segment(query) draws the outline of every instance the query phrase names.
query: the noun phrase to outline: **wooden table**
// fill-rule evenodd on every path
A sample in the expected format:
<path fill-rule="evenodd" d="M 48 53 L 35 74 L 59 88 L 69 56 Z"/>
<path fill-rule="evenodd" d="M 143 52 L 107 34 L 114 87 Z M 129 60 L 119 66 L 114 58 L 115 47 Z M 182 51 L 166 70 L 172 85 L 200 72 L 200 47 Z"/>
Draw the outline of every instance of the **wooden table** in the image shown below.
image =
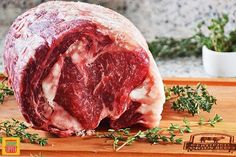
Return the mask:
<path fill-rule="evenodd" d="M 49 145 L 42 147 L 34 144 L 22 143 L 21 146 L 21 156 L 39 155 L 41 152 L 44 157 L 52 156 L 71 157 L 75 156 L 84 157 L 92 156 L 95 157 L 102 157 L 106 156 L 113 157 L 121 157 L 158 156 L 187 156 L 191 157 L 198 156 L 236 156 L 236 152 L 207 152 L 197 151 L 189 152 L 183 149 L 183 144 L 177 145 L 178 144 L 155 145 L 151 145 L 147 143 L 137 142 L 120 150 L 119 152 L 114 152 L 111 145 L 111 141 L 107 141 L 104 139 L 87 137 L 83 138 L 79 137 L 59 138 L 54 137 L 46 132 L 31 130 L 49 138 Z M 211 94 L 217 98 L 217 104 L 214 108 L 211 113 L 202 113 L 199 115 L 207 119 L 214 117 L 215 114 L 219 114 L 223 117 L 224 121 L 216 125 L 216 127 L 204 126 L 199 126 L 193 127 L 193 133 L 185 134 L 182 136 L 185 141 L 189 141 L 191 135 L 198 133 L 223 133 L 236 136 L 236 79 L 200 79 L 178 78 L 165 78 L 163 82 L 167 85 L 172 85 L 176 84 L 183 85 L 187 84 L 194 85 L 200 82 L 208 85 L 208 88 Z M 8 97 L 4 104 L 0 106 L 0 121 L 13 118 L 20 120 L 24 120 L 19 110 L 14 97 Z M 161 122 L 161 127 L 167 127 L 171 123 L 181 123 L 184 117 L 186 117 L 191 121 L 197 121 L 200 117 L 198 116 L 193 117 L 185 113 L 176 113 L 170 109 L 170 104 L 166 103 L 164 107 L 163 118 Z M 107 128 L 103 129 L 107 131 Z"/>

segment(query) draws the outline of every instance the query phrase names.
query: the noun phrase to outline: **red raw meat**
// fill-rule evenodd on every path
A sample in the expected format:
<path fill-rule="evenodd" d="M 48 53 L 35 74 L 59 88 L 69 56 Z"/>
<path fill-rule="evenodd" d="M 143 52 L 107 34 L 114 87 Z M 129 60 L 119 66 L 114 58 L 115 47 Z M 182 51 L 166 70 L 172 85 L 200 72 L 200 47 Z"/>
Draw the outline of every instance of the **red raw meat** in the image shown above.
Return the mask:
<path fill-rule="evenodd" d="M 34 128 L 48 131 L 61 137 L 69 136 L 87 130 L 95 129 L 103 118 L 109 118 L 111 128 L 119 128 L 126 127 L 139 123 L 147 127 L 154 127 L 159 125 L 163 104 L 165 100 L 163 84 L 154 60 L 143 37 L 136 27 L 128 20 L 119 14 L 111 10 L 100 6 L 78 2 L 73 2 L 51 1 L 42 4 L 26 12 L 17 18 L 11 27 L 6 38 L 4 57 L 5 69 L 15 93 L 16 99 L 20 105 L 21 111 L 26 120 L 34 126 Z"/>

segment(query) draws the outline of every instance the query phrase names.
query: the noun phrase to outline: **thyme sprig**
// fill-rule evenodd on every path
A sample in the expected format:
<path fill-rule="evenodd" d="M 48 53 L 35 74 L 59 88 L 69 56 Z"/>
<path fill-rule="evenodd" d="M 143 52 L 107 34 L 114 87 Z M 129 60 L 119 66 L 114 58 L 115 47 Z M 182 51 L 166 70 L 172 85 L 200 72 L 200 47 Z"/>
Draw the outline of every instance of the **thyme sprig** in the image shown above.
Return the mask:
<path fill-rule="evenodd" d="M 201 50 L 202 46 L 200 42 L 197 42 L 199 41 L 195 39 L 195 36 L 192 36 L 192 37 L 180 39 L 178 39 L 170 37 L 156 37 L 153 41 L 149 42 L 148 43 L 149 49 L 154 57 L 163 58 L 161 59 L 168 58 L 184 57 L 195 56 L 201 56 Z"/>
<path fill-rule="evenodd" d="M 4 80 L 0 82 L 0 103 L 2 104 L 4 101 L 5 97 L 10 95 L 14 95 L 14 93 L 11 87 L 8 87 L 5 82 L 6 79 L 4 79 Z"/>
<path fill-rule="evenodd" d="M 225 28 L 229 21 L 229 16 L 226 14 L 220 14 L 222 15 L 218 15 L 218 17 L 211 19 L 209 25 L 204 21 L 198 24 L 197 29 L 197 33 L 195 36 L 195 40 L 201 44 L 207 46 L 208 48 L 217 52 L 235 52 L 236 50 L 236 45 L 235 47 L 236 39 L 236 30 L 234 29 L 226 33 Z M 203 32 L 204 29 L 208 29 L 209 33 L 210 34 L 206 35 Z"/>
<path fill-rule="evenodd" d="M 214 118 L 212 119 L 207 120 L 209 121 L 205 121 L 205 119 L 201 117 L 199 120 L 198 124 L 200 125 L 204 125 L 208 124 L 213 127 L 215 127 L 216 123 L 223 121 L 223 118 L 217 114 L 216 114 Z"/>
<path fill-rule="evenodd" d="M 183 141 L 183 139 L 177 136 L 183 135 L 184 133 L 188 133 L 192 132 L 191 126 L 192 127 L 198 125 L 208 125 L 214 127 L 216 123 L 223 121 L 222 117 L 217 114 L 216 114 L 214 118 L 207 121 L 206 121 L 202 118 L 200 118 L 198 122 L 191 122 L 185 118 L 183 119 L 183 123 L 182 125 L 176 124 L 171 123 L 169 127 L 165 128 L 161 128 L 157 127 L 150 129 L 144 131 L 140 130 L 136 133 L 131 133 L 130 128 L 118 129 L 119 130 L 110 129 L 109 128 L 108 133 L 99 134 L 98 132 L 97 137 L 101 138 L 105 138 L 113 140 L 113 150 L 118 151 L 127 145 L 131 145 L 134 142 L 138 141 L 142 141 L 147 142 L 153 144 L 159 144 L 163 143 L 167 144 L 170 143 L 177 144 L 181 144 Z"/>
<path fill-rule="evenodd" d="M 45 138 L 39 137 L 39 135 L 35 133 L 30 133 L 26 131 L 29 127 L 23 122 L 17 121 L 19 120 L 12 119 L 11 121 L 7 120 L 0 123 L 0 131 L 3 137 L 3 135 L 4 135 L 8 137 L 19 137 L 21 142 L 29 142 L 33 144 L 38 144 L 42 146 L 46 145 L 48 143 L 47 138 Z"/>
<path fill-rule="evenodd" d="M 188 113 L 193 115 L 193 116 L 200 113 L 200 109 L 209 113 L 216 102 L 217 101 L 215 97 L 209 94 L 205 85 L 204 85 L 200 83 L 194 88 L 187 85 L 185 86 L 181 86 L 177 85 L 172 87 L 165 87 L 166 96 L 166 100 L 170 102 L 171 102 L 171 109 L 174 109 L 172 110 L 180 112 L 183 111 L 187 111 Z"/>

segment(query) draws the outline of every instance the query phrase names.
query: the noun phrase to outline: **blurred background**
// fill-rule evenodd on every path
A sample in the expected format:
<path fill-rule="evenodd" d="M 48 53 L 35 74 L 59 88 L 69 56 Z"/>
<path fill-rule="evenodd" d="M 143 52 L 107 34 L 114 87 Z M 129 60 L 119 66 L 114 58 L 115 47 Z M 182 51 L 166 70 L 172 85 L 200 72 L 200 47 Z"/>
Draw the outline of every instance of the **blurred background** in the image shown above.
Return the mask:
<path fill-rule="evenodd" d="M 151 43 L 160 38 L 164 37 L 165 42 L 176 42 L 171 40 L 172 38 L 176 40 L 190 38 L 196 33 L 197 25 L 202 21 L 208 21 L 212 18 L 216 17 L 223 13 L 227 14 L 229 18 L 229 22 L 226 26 L 226 32 L 235 28 L 236 6 L 236 0 L 80 0 L 85 2 L 98 4 L 112 9 L 122 14 L 132 21 L 141 31 L 148 42 Z M 169 77 L 175 76 L 178 77 L 210 77 L 205 72 L 202 65 L 202 61 L 199 47 L 192 49 L 184 50 L 185 47 L 181 48 L 185 53 L 173 54 L 173 53 L 177 52 L 167 46 L 167 51 L 171 51 L 171 53 L 161 57 L 156 54 L 155 56 L 162 76 Z M 48 0 L 0 0 L 0 52 L 3 53 L 4 38 L 9 27 L 17 16 L 29 9 L 36 6 L 41 3 L 42 3 Z M 166 48 L 165 43 L 158 45 L 161 49 Z M 192 51 L 195 54 L 191 55 Z M 2 58 L 0 62 L 2 65 Z M 155 46 L 154 49 L 158 49 Z"/>

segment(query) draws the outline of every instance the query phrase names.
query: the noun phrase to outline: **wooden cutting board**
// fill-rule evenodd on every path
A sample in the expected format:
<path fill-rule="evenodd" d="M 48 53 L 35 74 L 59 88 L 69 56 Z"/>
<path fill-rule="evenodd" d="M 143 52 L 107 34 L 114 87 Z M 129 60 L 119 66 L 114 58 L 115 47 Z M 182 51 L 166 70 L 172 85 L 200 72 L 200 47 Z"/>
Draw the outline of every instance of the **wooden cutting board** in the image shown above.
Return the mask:
<path fill-rule="evenodd" d="M 125 156 L 129 157 L 150 156 L 187 156 L 191 157 L 196 156 L 236 156 L 236 152 L 228 152 L 214 151 L 210 152 L 198 151 L 188 151 L 183 149 L 184 144 L 176 145 L 178 144 L 166 144 L 152 145 L 147 143 L 137 142 L 130 146 L 126 146 L 118 152 L 114 152 L 112 148 L 111 141 L 105 141 L 107 140 L 93 137 L 83 137 L 85 138 L 78 137 L 60 138 L 54 137 L 45 132 L 32 130 L 32 132 L 36 132 L 43 136 L 47 136 L 49 139 L 49 145 L 43 147 L 33 144 L 21 143 L 20 147 L 21 149 L 21 156 L 39 155 L 41 153 L 44 157 L 53 156 L 74 157 L 72 156 L 86 157 L 90 156 L 97 157 L 102 157 L 106 156 L 113 157 L 121 157 Z M 185 141 L 189 141 L 192 134 L 201 133 L 222 133 L 236 136 L 236 79 L 207 79 L 171 78 L 170 79 L 166 78 L 164 82 L 167 86 L 176 84 L 183 85 L 195 85 L 199 82 L 201 82 L 208 85 L 208 88 L 211 94 L 217 98 L 217 104 L 210 114 L 203 112 L 199 115 L 207 119 L 214 117 L 215 114 L 219 114 L 223 117 L 224 121 L 216 125 L 216 127 L 204 126 L 198 126 L 192 127 L 193 133 L 185 134 L 182 136 Z M 0 105 L 0 121 L 13 118 L 24 121 L 14 97 L 8 97 L 4 104 Z M 166 103 L 164 107 L 163 118 L 161 121 L 161 127 L 167 127 L 171 123 L 181 123 L 184 117 L 186 117 L 191 121 L 196 121 L 200 118 L 197 116 L 193 117 L 185 113 L 177 113 L 169 109 L 171 105 Z M 102 130 L 107 130 L 106 125 L 99 128 Z M 136 126 L 133 130 L 138 130 Z"/>

